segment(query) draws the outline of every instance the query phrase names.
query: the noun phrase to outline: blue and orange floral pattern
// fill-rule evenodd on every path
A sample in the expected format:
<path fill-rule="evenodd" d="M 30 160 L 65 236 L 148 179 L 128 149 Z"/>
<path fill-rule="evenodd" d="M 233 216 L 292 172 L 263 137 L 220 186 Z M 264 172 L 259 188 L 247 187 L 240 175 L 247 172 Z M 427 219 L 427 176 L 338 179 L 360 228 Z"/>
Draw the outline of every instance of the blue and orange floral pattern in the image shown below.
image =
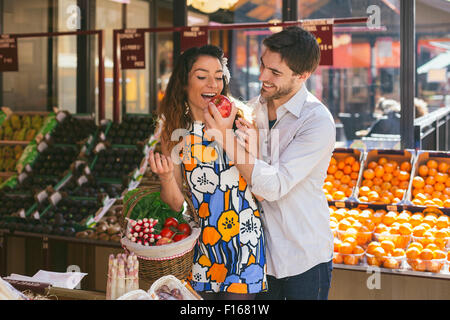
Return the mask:
<path fill-rule="evenodd" d="M 202 231 L 195 249 L 193 269 L 189 277 L 190 282 L 195 291 L 210 292 L 255 293 L 267 291 L 266 272 L 265 241 L 259 212 L 255 201 L 245 181 L 239 174 L 238 170 L 218 145 L 210 140 L 205 134 L 204 124 L 194 123 L 189 131 L 189 135 L 185 137 L 183 147 L 179 154 L 182 162 L 183 171 L 190 188 L 193 203 L 199 214 L 201 223 Z"/>

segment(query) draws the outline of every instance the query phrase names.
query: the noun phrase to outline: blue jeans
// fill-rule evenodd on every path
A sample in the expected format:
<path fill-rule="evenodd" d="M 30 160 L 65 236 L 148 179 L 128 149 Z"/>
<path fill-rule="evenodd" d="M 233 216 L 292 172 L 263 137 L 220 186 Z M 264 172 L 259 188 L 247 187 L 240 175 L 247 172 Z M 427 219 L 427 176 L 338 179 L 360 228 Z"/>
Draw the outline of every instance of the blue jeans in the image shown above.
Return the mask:
<path fill-rule="evenodd" d="M 256 298 L 258 300 L 328 300 L 328 294 L 331 284 L 332 261 L 328 262 L 319 264 L 303 273 L 298 275 L 279 279 L 272 276 L 267 276 L 268 284 L 268 292 L 258 294 Z"/>

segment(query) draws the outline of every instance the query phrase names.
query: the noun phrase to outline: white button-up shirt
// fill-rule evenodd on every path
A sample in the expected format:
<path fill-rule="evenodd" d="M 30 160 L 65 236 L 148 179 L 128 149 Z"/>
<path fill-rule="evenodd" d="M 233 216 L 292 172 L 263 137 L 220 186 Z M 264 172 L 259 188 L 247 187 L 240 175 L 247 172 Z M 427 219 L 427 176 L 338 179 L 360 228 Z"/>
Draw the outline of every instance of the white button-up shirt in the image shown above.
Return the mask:
<path fill-rule="evenodd" d="M 267 104 L 260 95 L 249 104 L 254 106 L 255 118 L 260 134 L 261 159 L 256 159 L 252 175 L 252 192 L 264 198 L 260 204 L 261 214 L 265 229 L 266 240 L 267 271 L 269 275 L 281 278 L 300 274 L 321 263 L 331 261 L 333 252 L 333 235 L 329 225 L 329 210 L 323 187 L 328 166 L 334 149 L 336 133 L 334 120 L 327 108 L 303 86 L 288 102 L 277 109 L 277 121 L 269 132 Z"/>

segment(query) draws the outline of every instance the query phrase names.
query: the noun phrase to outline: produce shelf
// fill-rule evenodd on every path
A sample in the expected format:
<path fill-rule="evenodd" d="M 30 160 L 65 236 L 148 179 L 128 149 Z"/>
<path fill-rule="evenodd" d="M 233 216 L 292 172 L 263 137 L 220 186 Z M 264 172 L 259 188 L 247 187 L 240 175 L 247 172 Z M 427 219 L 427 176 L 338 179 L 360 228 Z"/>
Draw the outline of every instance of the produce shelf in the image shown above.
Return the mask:
<path fill-rule="evenodd" d="M 369 266 L 362 265 L 358 266 L 349 265 L 341 264 L 333 264 L 333 268 L 340 269 L 348 270 L 359 271 L 367 273 L 374 272 L 374 270 L 378 270 L 382 273 L 399 275 L 410 276 L 425 278 L 430 278 L 443 279 L 450 280 L 450 275 L 448 263 L 440 273 L 424 272 L 409 270 L 405 267 L 398 269 L 392 269 L 380 267 L 376 268 Z"/>

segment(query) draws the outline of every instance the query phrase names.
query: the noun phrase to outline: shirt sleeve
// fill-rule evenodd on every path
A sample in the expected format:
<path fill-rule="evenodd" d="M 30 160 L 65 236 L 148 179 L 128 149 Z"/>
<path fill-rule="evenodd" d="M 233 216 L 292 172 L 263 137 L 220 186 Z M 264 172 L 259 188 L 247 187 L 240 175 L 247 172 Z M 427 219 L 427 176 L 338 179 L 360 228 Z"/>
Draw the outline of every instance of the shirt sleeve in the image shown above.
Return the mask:
<path fill-rule="evenodd" d="M 281 151 L 279 158 L 276 162 L 271 164 L 256 158 L 252 174 L 252 182 L 251 189 L 253 193 L 264 198 L 267 201 L 275 201 L 281 198 L 285 195 L 296 185 L 311 173 L 322 160 L 329 162 L 328 155 L 330 155 L 334 149 L 336 132 L 334 122 L 331 117 L 326 116 L 312 117 L 304 123 L 299 131 L 288 145 L 285 150 Z M 325 156 L 328 160 L 323 160 Z"/>

